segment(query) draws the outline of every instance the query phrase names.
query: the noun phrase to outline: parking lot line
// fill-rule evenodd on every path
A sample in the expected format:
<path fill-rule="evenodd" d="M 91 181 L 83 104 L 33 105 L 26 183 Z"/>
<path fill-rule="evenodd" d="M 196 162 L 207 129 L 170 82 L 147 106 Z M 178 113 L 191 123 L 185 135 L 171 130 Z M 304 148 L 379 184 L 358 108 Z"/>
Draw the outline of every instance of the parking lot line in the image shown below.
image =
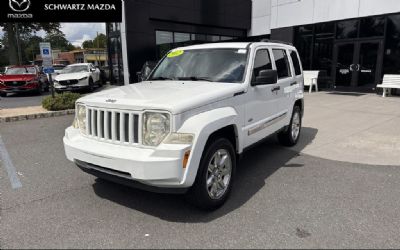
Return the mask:
<path fill-rule="evenodd" d="M 22 187 L 22 184 L 19 179 L 17 175 L 16 170 L 13 164 L 9 154 L 2 139 L 1 134 L 0 136 L 0 159 L 2 162 L 2 164 L 5 168 L 8 174 L 9 180 L 10 178 L 11 185 L 13 189 L 17 189 Z"/>

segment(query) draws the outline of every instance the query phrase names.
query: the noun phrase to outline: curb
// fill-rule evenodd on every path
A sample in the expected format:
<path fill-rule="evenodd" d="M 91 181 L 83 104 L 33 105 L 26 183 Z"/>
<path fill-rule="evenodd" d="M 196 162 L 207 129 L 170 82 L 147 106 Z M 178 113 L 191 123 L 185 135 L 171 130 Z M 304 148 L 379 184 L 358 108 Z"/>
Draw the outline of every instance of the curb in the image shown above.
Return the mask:
<path fill-rule="evenodd" d="M 0 123 L 14 122 L 18 121 L 29 120 L 45 118 L 56 117 L 75 114 L 75 110 L 73 109 L 68 109 L 70 110 L 55 111 L 45 112 L 32 114 L 26 115 L 21 115 L 5 117 L 0 117 Z"/>

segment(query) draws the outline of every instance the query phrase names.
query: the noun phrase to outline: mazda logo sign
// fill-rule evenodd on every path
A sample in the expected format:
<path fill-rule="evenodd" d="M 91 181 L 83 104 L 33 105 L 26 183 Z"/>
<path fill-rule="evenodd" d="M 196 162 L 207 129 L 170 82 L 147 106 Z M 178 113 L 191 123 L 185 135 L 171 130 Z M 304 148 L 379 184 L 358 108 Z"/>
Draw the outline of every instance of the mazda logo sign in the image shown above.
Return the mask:
<path fill-rule="evenodd" d="M 27 11 L 30 7 L 31 3 L 30 0 L 9 0 L 9 6 L 13 11 L 18 12 L 23 12 Z"/>

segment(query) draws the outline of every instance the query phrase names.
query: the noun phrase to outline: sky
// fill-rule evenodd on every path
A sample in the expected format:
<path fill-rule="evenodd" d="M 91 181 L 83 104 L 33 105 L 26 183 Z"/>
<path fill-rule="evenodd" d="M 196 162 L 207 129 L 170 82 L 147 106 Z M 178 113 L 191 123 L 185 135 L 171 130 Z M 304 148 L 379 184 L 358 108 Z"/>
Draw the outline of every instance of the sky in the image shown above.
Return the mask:
<path fill-rule="evenodd" d="M 67 40 L 71 42 L 73 45 L 77 46 L 81 46 L 84 40 L 91 40 L 95 38 L 96 36 L 96 32 L 102 33 L 106 33 L 105 27 L 105 23 L 60 23 L 61 25 L 61 29 L 64 33 L 66 36 Z M 38 35 L 43 37 L 45 36 L 45 32 L 41 31 L 36 33 Z M 3 32 L 0 28 L 0 37 L 4 36 L 3 35 Z"/>

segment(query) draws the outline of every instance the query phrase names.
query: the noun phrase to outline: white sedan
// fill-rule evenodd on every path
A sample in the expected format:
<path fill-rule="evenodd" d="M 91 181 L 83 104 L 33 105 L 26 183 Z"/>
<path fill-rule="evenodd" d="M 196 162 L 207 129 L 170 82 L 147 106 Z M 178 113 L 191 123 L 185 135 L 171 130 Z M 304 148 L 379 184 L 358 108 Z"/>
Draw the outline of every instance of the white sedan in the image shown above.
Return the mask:
<path fill-rule="evenodd" d="M 54 87 L 57 92 L 78 90 L 82 89 L 86 89 L 92 92 L 95 84 L 100 84 L 101 82 L 100 74 L 100 70 L 94 66 L 90 63 L 81 63 L 77 64 L 67 65 L 60 73 L 60 74 L 55 77 L 54 82 Z"/>

